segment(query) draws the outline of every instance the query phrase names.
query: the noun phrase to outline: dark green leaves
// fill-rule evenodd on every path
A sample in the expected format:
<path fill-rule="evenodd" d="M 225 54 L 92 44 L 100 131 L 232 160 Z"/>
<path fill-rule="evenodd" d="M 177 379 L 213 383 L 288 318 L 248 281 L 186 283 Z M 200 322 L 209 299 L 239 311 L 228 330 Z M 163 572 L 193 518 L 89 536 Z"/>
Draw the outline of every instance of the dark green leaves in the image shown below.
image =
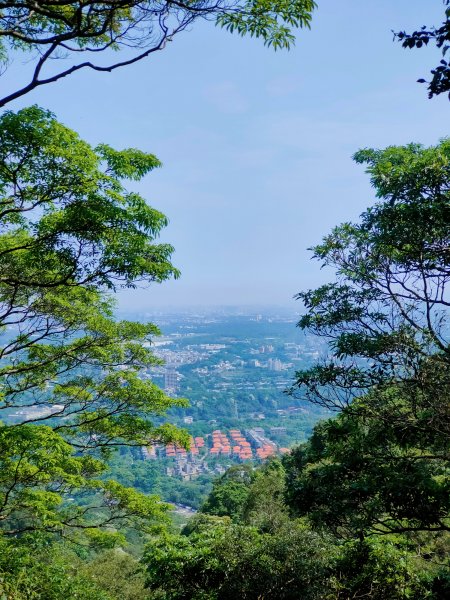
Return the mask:
<path fill-rule="evenodd" d="M 433 27 L 429 28 L 424 26 L 410 34 L 403 31 L 395 33 L 395 35 L 405 49 L 420 48 L 428 45 L 431 41 L 440 49 L 443 57 L 440 61 L 437 67 L 431 70 L 432 77 L 430 82 L 426 82 L 424 78 L 417 81 L 420 83 L 428 83 L 429 98 L 440 94 L 449 92 L 450 98 L 450 63 L 446 59 L 450 45 L 450 0 L 442 0 L 446 8 L 444 14 L 444 20 L 440 27 Z"/>
<path fill-rule="evenodd" d="M 418 531 L 439 532 L 449 531 L 449 504 L 448 453 L 450 434 L 450 360 L 449 337 L 450 333 L 448 285 L 450 281 L 450 145 L 447 139 L 435 147 L 425 148 L 417 144 L 380 150 L 366 149 L 356 153 L 355 160 L 366 165 L 379 201 L 362 215 L 359 223 L 339 226 L 313 250 L 315 258 L 336 271 L 336 280 L 315 290 L 300 293 L 306 312 L 298 325 L 328 340 L 329 354 L 310 368 L 297 372 L 295 382 L 289 393 L 331 409 L 342 409 L 340 416 L 316 427 L 310 442 L 285 459 L 287 475 L 287 498 L 296 515 L 305 516 L 316 526 L 328 528 L 343 537 Z"/>

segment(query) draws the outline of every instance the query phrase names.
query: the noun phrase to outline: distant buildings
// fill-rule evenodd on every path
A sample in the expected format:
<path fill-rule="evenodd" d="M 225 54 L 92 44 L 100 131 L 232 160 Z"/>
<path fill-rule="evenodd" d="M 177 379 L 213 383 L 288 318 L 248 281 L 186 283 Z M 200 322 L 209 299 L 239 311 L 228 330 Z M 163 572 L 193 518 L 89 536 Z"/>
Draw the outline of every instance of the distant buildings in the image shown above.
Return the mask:
<path fill-rule="evenodd" d="M 282 427 L 278 426 L 280 427 L 270 427 L 270 434 L 273 435 L 284 435 L 287 433 L 287 429 L 286 427 Z"/>
<path fill-rule="evenodd" d="M 274 352 L 274 346 L 269 344 L 270 345 L 264 345 L 259 348 L 259 352 L 262 353 L 270 353 Z"/>
<path fill-rule="evenodd" d="M 277 371 L 278 372 L 283 370 L 283 363 L 278 358 L 272 359 L 271 357 L 268 361 L 268 366 L 269 370 Z"/>
<path fill-rule="evenodd" d="M 223 344 L 200 344 L 199 347 L 200 349 L 209 351 L 214 353 L 227 347 Z"/>
<path fill-rule="evenodd" d="M 64 411 L 65 406 L 60 404 L 49 404 L 45 405 L 41 405 L 23 408 L 9 415 L 16 420 L 24 421 L 38 419 L 43 419 L 59 413 L 61 415 Z"/>
<path fill-rule="evenodd" d="M 227 434 L 217 429 L 205 437 L 199 436 L 190 438 L 190 446 L 188 450 L 170 442 L 165 445 L 156 443 L 140 449 L 143 460 L 151 460 L 167 458 L 175 461 L 165 466 L 166 475 L 179 477 L 185 480 L 194 479 L 203 473 L 222 473 L 233 463 L 251 460 L 265 460 L 279 453 L 288 452 L 286 448 L 278 449 L 277 444 L 266 437 L 264 429 L 260 427 L 255 427 L 247 430 L 243 433 L 237 429 L 230 429 Z M 231 462 L 218 461 L 213 459 L 227 459 Z"/>
<path fill-rule="evenodd" d="M 164 391 L 168 394 L 175 394 L 177 390 L 178 384 L 178 373 L 172 365 L 167 365 L 165 370 L 164 377 Z"/>
<path fill-rule="evenodd" d="M 257 368 L 262 366 L 259 360 L 255 359 L 251 359 L 250 361 L 249 359 L 249 365 L 253 367 Z"/>

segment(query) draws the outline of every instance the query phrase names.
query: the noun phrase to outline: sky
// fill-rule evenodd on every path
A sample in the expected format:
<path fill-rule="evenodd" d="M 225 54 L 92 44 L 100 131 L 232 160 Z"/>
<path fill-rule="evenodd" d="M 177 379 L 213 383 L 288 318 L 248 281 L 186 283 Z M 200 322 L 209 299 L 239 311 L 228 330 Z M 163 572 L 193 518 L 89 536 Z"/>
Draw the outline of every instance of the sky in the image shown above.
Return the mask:
<path fill-rule="evenodd" d="M 374 202 L 374 194 L 363 168 L 352 162 L 352 154 L 361 147 L 382 147 L 417 141 L 429 146 L 448 134 L 448 98 L 427 99 L 426 87 L 415 82 L 441 60 L 437 49 L 405 50 L 393 40 L 392 30 L 412 30 L 424 24 L 440 24 L 443 12 L 441 0 L 320 0 L 310 31 L 299 30 L 294 50 L 273 52 L 258 40 L 234 36 L 206 22 L 198 22 L 168 45 L 166 49 L 137 64 L 107 75 L 84 71 L 51 85 L 42 87 L 9 107 L 15 109 L 34 103 L 54 111 L 58 118 L 92 144 L 103 142 L 118 148 L 135 147 L 157 154 L 164 166 L 148 175 L 142 182 L 127 187 L 140 191 L 151 205 L 167 215 L 170 222 L 160 239 L 175 246 L 173 261 L 183 274 L 179 280 L 118 293 L 120 309 L 152 310 L 167 307 L 226 305 L 277 305 L 296 308 L 292 297 L 299 291 L 314 287 L 333 277 L 312 260 L 308 249 L 342 221 L 357 220 L 362 211 Z M 17 59 L 7 75 L 13 82 L 22 65 Z"/>

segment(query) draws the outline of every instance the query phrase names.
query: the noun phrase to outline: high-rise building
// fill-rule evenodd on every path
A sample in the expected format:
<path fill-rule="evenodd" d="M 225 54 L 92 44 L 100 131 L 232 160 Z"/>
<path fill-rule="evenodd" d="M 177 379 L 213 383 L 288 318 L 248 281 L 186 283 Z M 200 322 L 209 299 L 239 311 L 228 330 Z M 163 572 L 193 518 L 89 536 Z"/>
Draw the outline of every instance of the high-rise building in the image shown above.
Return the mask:
<path fill-rule="evenodd" d="M 280 371 L 283 369 L 283 365 L 280 359 L 276 358 L 274 359 L 269 359 L 267 365 L 270 371 L 271 370 L 276 371 Z"/>
<path fill-rule="evenodd" d="M 164 391 L 167 393 L 175 393 L 177 390 L 178 378 L 178 374 L 175 369 L 172 365 L 167 365 L 165 371 L 165 376 Z"/>

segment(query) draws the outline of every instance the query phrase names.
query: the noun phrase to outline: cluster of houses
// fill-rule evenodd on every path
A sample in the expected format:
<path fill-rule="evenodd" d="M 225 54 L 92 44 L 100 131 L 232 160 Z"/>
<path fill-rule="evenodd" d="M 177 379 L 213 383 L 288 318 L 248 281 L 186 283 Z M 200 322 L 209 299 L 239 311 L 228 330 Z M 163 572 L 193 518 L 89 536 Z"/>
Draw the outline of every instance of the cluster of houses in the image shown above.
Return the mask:
<path fill-rule="evenodd" d="M 256 427 L 252 429 L 245 430 L 244 435 L 239 429 L 232 429 L 226 434 L 219 430 L 215 430 L 206 436 L 191 437 L 189 450 L 173 444 L 155 444 L 142 449 L 142 455 L 144 459 L 170 458 L 175 460 L 166 466 L 166 474 L 170 476 L 176 476 L 189 480 L 197 477 L 203 473 L 223 473 L 227 467 L 233 463 L 251 460 L 263 461 L 277 454 L 289 452 L 288 448 L 278 448 L 277 444 L 266 437 L 263 428 Z M 231 463 L 227 464 L 213 459 L 219 458 L 228 459 Z"/>
<path fill-rule="evenodd" d="M 263 428 L 256 427 L 252 429 L 246 430 L 244 435 L 239 429 L 231 429 L 227 434 L 217 429 L 205 437 L 199 436 L 190 438 L 190 446 L 188 450 L 172 443 L 165 445 L 156 444 L 143 449 L 143 457 L 147 459 L 174 458 L 177 462 L 186 461 L 199 465 L 203 462 L 201 471 L 208 470 L 205 459 L 212 458 L 231 458 L 235 463 L 255 459 L 264 460 L 277 454 L 287 452 L 288 448 L 278 448 L 277 444 L 266 437 Z"/>

